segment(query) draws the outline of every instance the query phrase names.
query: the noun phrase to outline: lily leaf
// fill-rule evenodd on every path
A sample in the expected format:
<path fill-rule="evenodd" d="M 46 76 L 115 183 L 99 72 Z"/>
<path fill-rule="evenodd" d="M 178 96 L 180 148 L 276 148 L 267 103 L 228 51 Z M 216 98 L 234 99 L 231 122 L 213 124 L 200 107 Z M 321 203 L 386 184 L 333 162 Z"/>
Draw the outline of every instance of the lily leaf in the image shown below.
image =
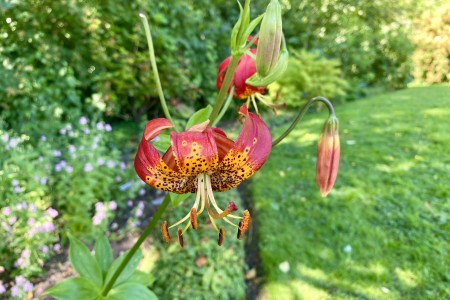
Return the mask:
<path fill-rule="evenodd" d="M 164 154 L 171 145 L 170 140 L 170 135 L 166 133 L 161 133 L 152 143 L 152 145 L 160 152 Z"/>
<path fill-rule="evenodd" d="M 169 193 L 172 204 L 172 207 L 175 208 L 181 204 L 184 201 L 192 195 L 190 193 L 182 194 L 178 194 L 170 192 L 171 193 Z"/>
<path fill-rule="evenodd" d="M 108 240 L 105 236 L 101 235 L 97 238 L 97 240 L 95 244 L 95 257 L 102 271 L 102 274 L 105 275 L 112 263 L 113 259 L 112 249 L 110 244 Z"/>
<path fill-rule="evenodd" d="M 213 109 L 211 105 L 209 105 L 204 108 L 199 110 L 192 115 L 188 121 L 186 125 L 186 129 L 188 129 L 195 125 L 202 123 L 208 120 L 211 114 Z"/>
<path fill-rule="evenodd" d="M 133 273 L 136 269 L 142 259 L 142 253 L 140 249 L 133 255 L 133 256 L 123 270 L 115 282 L 113 286 L 113 287 L 117 286 L 121 283 L 124 282 L 131 277 Z M 122 262 L 126 255 L 127 255 L 128 251 L 114 261 L 107 273 L 105 282 L 109 282 L 109 281 Z M 131 298 L 129 299 L 133 299 L 135 298 Z"/>
<path fill-rule="evenodd" d="M 145 272 L 139 270 L 135 270 L 133 274 L 131 276 L 127 281 L 128 282 L 138 283 L 145 286 L 149 286 L 154 282 L 155 278 L 153 274 Z"/>
<path fill-rule="evenodd" d="M 158 298 L 154 293 L 144 286 L 140 284 L 131 282 L 127 282 L 123 284 L 113 289 L 112 289 L 106 298 L 106 300 L 128 300 L 132 299 L 149 300 L 157 300 Z"/>
<path fill-rule="evenodd" d="M 103 282 L 103 277 L 102 272 L 99 265 L 96 260 L 92 255 L 87 246 L 82 243 L 75 238 L 69 234 L 70 245 L 69 252 L 69 257 L 71 264 L 75 270 L 80 276 L 90 280 L 98 286 L 101 287 Z"/>
<path fill-rule="evenodd" d="M 90 281 L 89 279 L 81 277 L 67 279 L 57 284 L 44 292 L 44 295 L 49 295 L 59 300 L 77 300 L 81 299 L 86 300 L 92 300 L 100 297 L 101 292 L 100 288 Z"/>

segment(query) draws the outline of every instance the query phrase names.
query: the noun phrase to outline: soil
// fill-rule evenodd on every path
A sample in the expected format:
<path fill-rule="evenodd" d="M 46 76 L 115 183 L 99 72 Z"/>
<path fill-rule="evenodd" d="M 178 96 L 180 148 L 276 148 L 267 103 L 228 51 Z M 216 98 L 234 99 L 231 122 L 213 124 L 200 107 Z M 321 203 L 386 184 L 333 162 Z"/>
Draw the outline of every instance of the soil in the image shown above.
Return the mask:
<path fill-rule="evenodd" d="M 261 289 L 264 282 L 263 271 L 262 267 L 258 241 L 258 216 L 257 212 L 254 208 L 254 205 L 249 194 L 248 188 L 249 180 L 247 180 L 240 184 L 238 188 L 238 192 L 243 202 L 243 206 L 251 212 L 251 225 L 249 231 L 246 233 L 247 237 L 245 241 L 245 261 L 247 268 L 245 277 L 247 286 L 246 295 L 247 300 L 263 299 L 264 297 L 261 292 Z"/>

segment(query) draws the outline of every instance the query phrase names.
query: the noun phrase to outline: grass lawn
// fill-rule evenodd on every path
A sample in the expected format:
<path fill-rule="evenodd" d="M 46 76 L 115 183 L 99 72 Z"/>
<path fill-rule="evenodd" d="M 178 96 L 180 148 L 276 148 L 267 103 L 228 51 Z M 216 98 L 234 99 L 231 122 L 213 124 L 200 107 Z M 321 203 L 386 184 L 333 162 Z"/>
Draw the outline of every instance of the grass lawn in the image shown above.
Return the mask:
<path fill-rule="evenodd" d="M 335 188 L 326 199 L 321 197 L 315 184 L 315 160 L 317 140 L 326 116 L 325 112 L 307 116 L 294 132 L 273 150 L 268 161 L 249 186 L 254 203 L 259 225 L 259 245 L 265 274 L 264 295 L 270 299 L 450 299 L 450 86 L 435 86 L 409 89 L 382 95 L 336 107 L 340 123 L 341 151 L 341 165 Z"/>

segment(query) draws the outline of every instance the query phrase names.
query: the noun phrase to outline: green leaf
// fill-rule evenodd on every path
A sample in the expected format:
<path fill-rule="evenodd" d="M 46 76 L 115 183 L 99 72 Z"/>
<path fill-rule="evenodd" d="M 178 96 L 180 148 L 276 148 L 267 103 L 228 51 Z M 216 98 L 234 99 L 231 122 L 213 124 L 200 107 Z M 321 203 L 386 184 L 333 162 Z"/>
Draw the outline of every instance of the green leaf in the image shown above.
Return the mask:
<path fill-rule="evenodd" d="M 74 236 L 69 235 L 70 244 L 69 253 L 69 257 L 71 264 L 75 270 L 80 276 L 90 280 L 98 286 L 100 287 L 102 286 L 103 278 L 101 270 L 99 265 L 95 259 L 91 254 L 88 248 L 82 243 L 73 237 Z"/>
<path fill-rule="evenodd" d="M 172 204 L 173 209 L 174 208 L 181 204 L 184 201 L 191 196 L 191 193 L 182 194 L 178 194 L 170 192 L 169 193 Z"/>
<path fill-rule="evenodd" d="M 151 291 L 143 285 L 137 283 L 127 282 L 111 290 L 105 300 L 128 300 L 132 299 L 147 300 L 158 300 L 157 296 Z"/>
<path fill-rule="evenodd" d="M 131 276 L 127 281 L 128 282 L 138 283 L 143 285 L 145 286 L 149 286 L 154 282 L 155 278 L 153 274 L 144 272 L 139 270 L 135 270 L 133 274 Z"/>
<path fill-rule="evenodd" d="M 262 19 L 265 15 L 265 13 L 263 13 L 253 20 L 252 21 L 248 26 L 245 33 L 245 36 L 250 36 L 253 31 L 256 27 L 261 21 Z"/>
<path fill-rule="evenodd" d="M 204 108 L 199 110 L 192 115 L 188 121 L 186 125 L 186 129 L 188 129 L 193 126 L 199 124 L 208 120 L 211 114 L 213 109 L 211 105 L 209 105 Z"/>
<path fill-rule="evenodd" d="M 170 140 L 170 136 L 171 135 L 162 133 L 158 135 L 159 139 L 156 141 L 152 142 L 152 145 L 160 152 L 165 153 L 170 146 L 171 146 Z"/>
<path fill-rule="evenodd" d="M 133 256 L 125 267 L 122 271 L 121 273 L 112 287 L 116 286 L 130 278 L 142 259 L 142 253 L 140 249 L 133 255 Z M 109 281 L 122 262 L 123 260 L 126 256 L 128 252 L 128 251 L 121 256 L 115 260 L 110 268 L 107 273 L 105 282 L 109 282 Z"/>
<path fill-rule="evenodd" d="M 100 235 L 97 240 L 95 244 L 95 257 L 102 271 L 102 274 L 105 275 L 112 263 L 113 259 L 112 249 L 110 244 L 108 240 L 105 236 L 101 235 Z"/>
<path fill-rule="evenodd" d="M 49 295 L 59 300 L 79 300 L 81 299 L 86 300 L 90 300 L 95 299 L 100 296 L 101 292 L 100 288 L 93 283 L 88 279 L 80 277 L 67 279 L 57 284 L 44 292 L 44 295 Z"/>

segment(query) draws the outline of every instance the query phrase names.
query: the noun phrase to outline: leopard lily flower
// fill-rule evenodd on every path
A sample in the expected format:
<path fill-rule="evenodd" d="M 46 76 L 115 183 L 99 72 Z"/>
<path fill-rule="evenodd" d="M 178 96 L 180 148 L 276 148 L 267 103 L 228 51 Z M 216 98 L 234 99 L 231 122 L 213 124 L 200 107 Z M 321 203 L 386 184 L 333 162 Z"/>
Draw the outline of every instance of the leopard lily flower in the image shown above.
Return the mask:
<path fill-rule="evenodd" d="M 229 203 L 225 209 L 221 209 L 215 199 L 213 192 L 228 190 L 237 186 L 244 180 L 248 178 L 261 168 L 270 153 L 272 140 L 269 130 L 263 121 L 255 114 L 248 112 L 247 106 L 243 105 L 238 112 L 245 117 L 242 130 L 235 141 L 229 139 L 223 131 L 218 128 L 208 126 L 208 122 L 197 125 L 184 132 L 170 132 L 171 145 L 162 157 L 150 142 L 164 130 L 174 126 L 166 119 L 162 118 L 155 119 L 148 122 L 138 149 L 134 164 L 137 173 L 141 179 L 154 188 L 179 194 L 190 193 L 196 193 L 195 203 L 185 217 L 171 225 L 165 221 L 161 227 L 163 237 L 166 242 L 170 242 L 169 230 L 186 222 L 185 227 L 177 229 L 177 234 L 180 245 L 184 246 L 183 234 L 190 227 L 196 230 L 198 226 L 197 217 L 206 209 L 213 226 L 219 234 L 218 245 L 222 244 L 225 237 L 225 230 L 216 226 L 216 220 L 221 219 L 238 228 L 237 236 L 240 240 L 250 224 L 250 215 L 248 210 L 244 210 L 242 218 L 231 213 L 238 209 L 233 202 Z M 236 224 L 231 220 L 236 220 L 239 224 Z"/>

